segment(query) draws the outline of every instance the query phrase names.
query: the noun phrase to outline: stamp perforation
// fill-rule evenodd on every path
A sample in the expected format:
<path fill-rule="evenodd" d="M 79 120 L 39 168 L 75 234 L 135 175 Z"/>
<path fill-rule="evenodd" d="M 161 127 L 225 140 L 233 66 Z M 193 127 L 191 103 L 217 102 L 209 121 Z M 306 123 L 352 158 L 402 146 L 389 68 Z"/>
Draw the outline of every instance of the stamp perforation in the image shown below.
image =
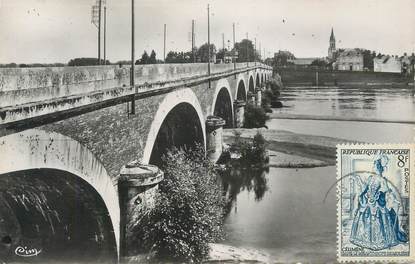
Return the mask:
<path fill-rule="evenodd" d="M 339 262 L 380 261 L 391 261 L 398 262 L 415 260 L 413 245 L 411 242 L 414 232 L 414 222 L 410 215 L 414 207 L 411 196 L 414 192 L 414 182 L 411 178 L 414 171 L 414 164 L 411 153 L 414 151 L 414 144 L 368 144 L 354 143 L 352 144 L 338 144 L 336 153 L 337 165 L 336 169 L 337 173 L 336 178 L 337 182 L 336 191 L 336 205 L 337 223 L 336 227 L 337 237 L 336 241 L 337 247 L 337 258 Z M 365 187 L 365 192 L 360 192 L 359 197 L 355 201 L 355 192 L 350 189 L 344 193 L 344 185 L 346 182 L 344 172 L 346 170 L 343 163 L 343 150 L 359 150 L 366 150 L 362 152 L 358 151 L 344 151 L 345 155 L 367 155 L 366 160 L 374 159 L 375 163 L 374 167 L 379 170 L 377 174 L 372 172 L 373 176 L 366 176 Z M 403 190 L 402 183 L 403 174 L 401 169 L 390 179 L 382 174 L 391 158 L 395 160 L 400 155 L 404 157 L 407 151 L 408 166 L 409 174 L 408 179 L 403 180 L 409 182 L 409 191 L 407 200 L 402 200 L 401 195 Z M 346 222 L 348 229 L 351 224 L 350 233 L 343 223 L 343 213 L 347 207 L 344 208 L 343 200 L 347 193 L 350 196 L 349 207 L 353 208 L 352 203 L 359 203 L 356 209 L 350 209 L 349 218 Z M 394 202 L 398 202 L 399 206 L 404 201 L 407 207 L 405 209 L 398 206 L 396 210 L 387 207 L 387 201 L 380 200 L 379 194 L 395 198 Z M 378 215 L 385 225 L 378 225 L 382 228 L 380 234 L 387 234 L 379 240 L 373 239 L 377 229 L 376 218 L 372 218 L 375 211 L 377 216 Z M 409 227 L 408 232 L 400 231 L 401 225 L 397 220 L 402 216 L 408 216 L 404 223 L 408 223 Z M 353 184 L 355 177 L 360 180 L 360 175 L 354 176 L 354 159 L 349 157 L 353 165 L 349 168 Z M 351 253 L 347 255 L 343 250 L 343 245 L 351 244 L 350 250 L 355 251 L 361 251 L 357 254 Z M 380 191 L 372 192 L 373 189 L 368 189 L 374 181 L 379 185 L 378 190 L 382 188 L 386 188 L 384 192 Z M 360 224 L 364 219 L 367 209 L 370 216 L 370 225 L 365 226 Z M 395 243 L 399 234 L 407 234 L 408 240 L 403 242 Z M 392 184 L 392 180 L 398 181 L 400 185 L 400 189 Z M 365 233 L 366 227 L 370 232 L 370 237 Z M 367 201 L 367 205 L 362 205 L 362 201 Z M 377 197 L 378 200 L 371 200 L 372 197 Z M 349 237 L 344 237 L 344 233 L 348 233 Z M 395 200 L 398 193 L 400 200 Z M 366 161 L 366 166 L 371 163 Z M 392 188 L 388 185 L 389 180 Z M 386 184 L 385 187 L 379 183 Z M 356 240 L 355 235 L 360 239 Z M 360 244 L 360 240 L 365 242 Z M 378 196 L 372 196 L 373 193 Z M 363 210 L 365 214 L 360 213 Z M 344 249 L 350 249 L 345 246 Z M 399 246 L 399 250 L 395 248 Z M 386 175 L 393 175 L 389 173 Z"/>

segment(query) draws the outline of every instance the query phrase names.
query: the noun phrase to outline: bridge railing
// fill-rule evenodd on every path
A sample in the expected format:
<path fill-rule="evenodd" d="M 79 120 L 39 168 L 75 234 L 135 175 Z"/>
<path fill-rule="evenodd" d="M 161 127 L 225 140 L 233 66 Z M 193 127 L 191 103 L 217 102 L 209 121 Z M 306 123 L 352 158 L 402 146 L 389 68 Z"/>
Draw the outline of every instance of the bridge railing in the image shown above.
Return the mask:
<path fill-rule="evenodd" d="M 130 66 L 124 65 L 120 66 L 116 65 L 109 65 L 107 66 L 60 67 L 30 68 L 6 68 L 0 69 L 0 108 L 3 107 L 13 106 L 82 94 L 111 89 L 119 87 L 130 87 Z M 143 65 L 136 65 L 135 70 L 135 75 L 136 85 L 163 83 L 201 76 L 207 76 L 207 63 L 192 63 L 190 64 L 165 64 Z M 211 74 L 226 72 L 234 71 L 234 64 L 211 64 Z M 235 67 L 240 70 L 247 67 L 246 63 L 238 63 Z M 268 68 L 263 64 L 257 63 L 257 67 Z M 253 67 L 255 62 L 250 62 L 248 66 Z"/>

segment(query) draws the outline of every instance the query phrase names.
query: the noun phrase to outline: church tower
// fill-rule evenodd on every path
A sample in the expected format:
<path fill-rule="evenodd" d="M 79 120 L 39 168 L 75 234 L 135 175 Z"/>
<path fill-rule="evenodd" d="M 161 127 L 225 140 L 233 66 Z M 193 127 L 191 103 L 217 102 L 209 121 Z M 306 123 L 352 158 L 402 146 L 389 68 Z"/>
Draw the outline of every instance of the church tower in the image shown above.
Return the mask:
<path fill-rule="evenodd" d="M 336 42 L 333 30 L 333 28 L 332 27 L 331 34 L 329 43 L 328 54 L 328 58 L 330 59 L 334 59 L 335 54 L 336 50 Z"/>

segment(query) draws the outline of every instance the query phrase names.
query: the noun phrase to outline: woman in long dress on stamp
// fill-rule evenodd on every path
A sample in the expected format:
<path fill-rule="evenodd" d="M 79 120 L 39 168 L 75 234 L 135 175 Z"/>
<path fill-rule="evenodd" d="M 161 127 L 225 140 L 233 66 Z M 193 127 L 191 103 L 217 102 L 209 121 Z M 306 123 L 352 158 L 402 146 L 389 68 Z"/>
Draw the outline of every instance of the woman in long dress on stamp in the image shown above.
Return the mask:
<path fill-rule="evenodd" d="M 373 250 L 380 250 L 392 247 L 408 241 L 407 234 L 400 230 L 399 225 L 399 221 L 397 213 L 394 208 L 388 209 L 387 204 L 387 196 L 390 196 L 395 202 L 399 204 L 396 198 L 383 174 L 385 168 L 382 164 L 381 158 L 374 161 L 374 166 L 377 173 L 369 176 L 358 199 L 358 207 L 355 214 L 351 230 L 350 241 L 352 244 Z"/>

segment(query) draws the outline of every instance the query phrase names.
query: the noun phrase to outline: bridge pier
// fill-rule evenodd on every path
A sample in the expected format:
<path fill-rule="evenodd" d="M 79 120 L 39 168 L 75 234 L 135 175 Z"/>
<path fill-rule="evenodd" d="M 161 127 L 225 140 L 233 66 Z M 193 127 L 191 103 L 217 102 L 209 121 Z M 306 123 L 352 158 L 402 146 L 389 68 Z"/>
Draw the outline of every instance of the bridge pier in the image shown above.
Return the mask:
<path fill-rule="evenodd" d="M 255 105 L 255 100 L 256 102 L 255 98 L 256 97 L 254 92 L 253 94 L 250 90 L 247 95 L 247 100 L 249 104 Z"/>
<path fill-rule="evenodd" d="M 137 161 L 133 161 L 122 168 L 120 174 L 118 181 L 118 185 L 120 206 L 120 223 L 121 227 L 120 242 L 121 240 L 120 256 L 130 256 L 138 250 L 137 245 L 134 241 L 137 241 L 137 237 L 135 237 L 134 230 L 137 225 L 140 225 L 141 218 L 145 212 L 155 206 L 155 197 L 158 185 L 164 178 L 164 174 L 157 166 L 151 165 L 145 165 L 141 164 Z"/>
<path fill-rule="evenodd" d="M 235 126 L 236 128 L 240 128 L 243 127 L 244 121 L 244 115 L 246 102 L 242 100 L 235 100 L 234 103 L 234 110 Z"/>
<path fill-rule="evenodd" d="M 262 104 L 262 89 L 263 88 L 259 87 L 256 90 L 256 104 L 257 106 L 261 106 Z"/>
<path fill-rule="evenodd" d="M 224 126 L 226 122 L 222 118 L 215 116 L 208 116 L 206 122 L 206 138 L 207 142 L 206 147 L 207 145 L 206 150 L 208 157 L 212 162 L 217 162 L 220 157 L 222 153 L 222 138 L 223 126 Z"/>

